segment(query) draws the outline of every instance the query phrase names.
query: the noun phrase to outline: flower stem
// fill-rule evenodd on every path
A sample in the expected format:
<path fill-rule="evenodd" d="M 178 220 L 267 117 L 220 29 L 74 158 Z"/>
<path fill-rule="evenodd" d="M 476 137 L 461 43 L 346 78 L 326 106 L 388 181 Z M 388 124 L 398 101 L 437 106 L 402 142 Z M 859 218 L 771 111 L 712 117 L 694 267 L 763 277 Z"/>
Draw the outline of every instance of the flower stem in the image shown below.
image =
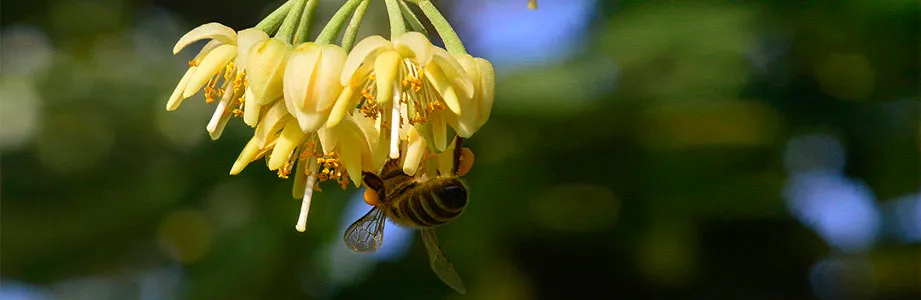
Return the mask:
<path fill-rule="evenodd" d="M 288 13 L 275 36 L 275 38 L 290 44 L 291 42 L 297 26 L 297 24 L 304 9 L 306 0 L 293 0 L 294 3 L 292 9 Z"/>
<path fill-rule="evenodd" d="M 262 20 L 256 25 L 254 27 L 261 30 L 266 33 L 271 34 L 275 32 L 280 26 L 282 21 L 287 14 L 291 7 L 294 1 L 286 1 L 283 5 L 279 7 Z"/>
<path fill-rule="evenodd" d="M 328 44 L 333 42 L 351 15 L 362 0 L 348 0 L 331 18 L 327 24 L 323 29 L 315 41 L 318 44 Z"/>
<path fill-rule="evenodd" d="M 402 15 L 401 9 L 398 3 L 399 0 L 385 0 L 386 5 L 389 19 L 390 23 L 391 35 L 391 40 L 404 33 L 407 32 L 405 22 Z"/>
<path fill-rule="evenodd" d="M 298 28 L 296 33 L 294 37 L 294 45 L 297 45 L 307 41 L 310 34 L 310 31 L 312 26 L 313 16 L 320 0 L 307 0 L 305 7 L 298 24 Z"/>
<path fill-rule="evenodd" d="M 430 0 L 421 0 L 415 2 L 420 8 L 441 37 L 445 45 L 448 52 L 452 54 L 466 54 L 466 50 L 453 28 Z"/>
<path fill-rule="evenodd" d="M 428 32 L 420 20 L 404 1 L 399 1 L 402 11 L 403 15 L 408 22 L 411 27 L 413 31 L 419 32 L 428 37 Z"/>
<path fill-rule="evenodd" d="M 360 4 L 357 8 L 352 16 L 351 20 L 343 36 L 342 45 L 343 49 L 348 53 L 354 45 L 355 41 L 357 37 L 359 27 L 367 8 L 370 1 L 368 0 L 362 0 Z"/>

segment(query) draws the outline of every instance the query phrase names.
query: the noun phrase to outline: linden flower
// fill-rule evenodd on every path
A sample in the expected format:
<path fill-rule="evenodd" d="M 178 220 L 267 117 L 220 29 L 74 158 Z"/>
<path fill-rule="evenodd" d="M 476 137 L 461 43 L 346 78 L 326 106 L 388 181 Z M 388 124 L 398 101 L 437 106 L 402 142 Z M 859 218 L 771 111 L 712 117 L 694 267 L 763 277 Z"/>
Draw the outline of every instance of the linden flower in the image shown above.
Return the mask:
<path fill-rule="evenodd" d="M 367 118 L 376 121 L 380 120 L 380 129 L 389 130 L 389 158 L 399 158 L 399 144 L 409 131 L 401 129 L 406 125 L 415 125 L 420 128 L 418 132 L 432 142 L 437 150 L 442 151 L 447 147 L 445 118 L 440 114 L 446 108 L 454 114 L 462 114 L 462 102 L 468 101 L 473 95 L 473 83 L 457 60 L 441 48 L 434 46 L 422 33 L 410 32 L 394 38 L 392 43 L 379 36 L 371 36 L 360 41 L 349 54 L 341 74 L 341 83 L 344 87 L 326 123 L 326 127 L 335 127 L 344 115 L 354 113 L 353 108 L 360 105 L 359 111 Z"/>
<path fill-rule="evenodd" d="M 340 83 L 340 77 L 347 55 L 346 51 L 339 46 L 330 44 L 320 45 L 308 42 L 300 45 L 294 50 L 289 59 L 284 73 L 283 86 L 284 99 L 289 113 L 297 118 L 303 132 L 315 132 L 326 123 L 330 112 L 343 87 Z"/>
<path fill-rule="evenodd" d="M 217 23 L 207 23 L 192 30 L 182 36 L 174 47 L 173 54 L 177 53 L 190 44 L 203 39 L 211 39 L 189 63 L 189 68 L 175 88 L 166 105 L 167 111 L 172 111 L 178 108 L 183 100 L 192 96 L 203 89 L 207 103 L 213 103 L 217 97 L 222 98 L 206 128 L 213 139 L 219 138 L 231 115 L 238 115 L 242 112 L 238 109 L 231 109 L 241 104 L 244 100 L 244 94 L 247 84 L 245 69 L 247 63 L 248 49 L 253 45 L 269 38 L 266 33 L 256 28 L 252 28 L 237 32 L 227 26 Z"/>

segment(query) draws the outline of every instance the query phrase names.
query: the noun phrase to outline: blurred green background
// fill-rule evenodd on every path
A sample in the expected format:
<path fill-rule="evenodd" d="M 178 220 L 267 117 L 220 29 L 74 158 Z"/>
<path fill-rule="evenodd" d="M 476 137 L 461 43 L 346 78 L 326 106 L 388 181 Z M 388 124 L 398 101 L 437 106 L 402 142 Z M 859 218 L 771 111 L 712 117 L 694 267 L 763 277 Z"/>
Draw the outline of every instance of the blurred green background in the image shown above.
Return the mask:
<path fill-rule="evenodd" d="M 387 228 L 384 251 L 374 255 L 351 254 L 342 243 L 344 227 L 367 209 L 353 190 L 341 191 L 331 183 L 314 198 L 305 234 L 293 230 L 300 202 L 291 198 L 291 185 L 255 163 L 237 177 L 226 174 L 252 130 L 234 120 L 220 141 L 211 142 L 204 128 L 213 108 L 196 95 L 175 112 L 165 112 L 164 104 L 195 51 L 171 55 L 172 45 L 185 31 L 212 20 L 240 29 L 251 26 L 281 3 L 274 1 L 7 0 L 3 2 L 0 127 L 2 142 L 2 240 L 1 299 L 379 299 L 562 299 L 566 297 L 633 299 L 917 299 L 921 293 L 921 189 L 919 182 L 919 69 L 921 26 L 918 0 L 770 1 L 635 1 L 541 0 L 539 11 L 527 11 L 525 0 L 439 1 L 473 55 L 493 60 L 498 73 L 497 96 L 491 121 L 468 142 L 478 160 L 468 177 L 472 200 L 462 219 L 438 230 L 441 244 L 468 286 L 468 296 L 456 295 L 432 273 L 416 233 Z M 361 35 L 388 33 L 382 1 L 372 1 Z M 319 13 L 326 20 L 343 0 L 322 0 Z"/>

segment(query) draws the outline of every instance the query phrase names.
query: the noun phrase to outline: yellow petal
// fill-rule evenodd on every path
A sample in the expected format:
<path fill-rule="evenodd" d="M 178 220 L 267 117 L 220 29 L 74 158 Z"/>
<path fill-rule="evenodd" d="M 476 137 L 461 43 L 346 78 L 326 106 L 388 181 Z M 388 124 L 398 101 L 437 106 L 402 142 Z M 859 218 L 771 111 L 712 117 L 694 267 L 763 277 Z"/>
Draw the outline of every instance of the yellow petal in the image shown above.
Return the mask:
<path fill-rule="evenodd" d="M 495 94 L 495 72 L 493 66 L 488 60 L 480 58 L 476 58 L 478 69 L 480 76 L 480 83 L 479 87 L 480 93 L 480 102 L 478 110 L 478 120 L 476 128 L 483 126 L 488 120 L 491 114 L 491 110 L 494 102 Z"/>
<path fill-rule="evenodd" d="M 296 120 L 289 120 L 286 124 L 273 149 L 268 164 L 268 168 L 271 170 L 276 170 L 283 166 L 288 160 L 297 146 L 304 142 L 306 135 L 299 127 Z"/>
<path fill-rule="evenodd" d="M 337 130 L 339 128 L 328 129 L 324 128 L 320 128 L 317 132 L 317 137 L 324 152 L 330 152 L 335 151 L 338 141 L 339 136 Z"/>
<path fill-rule="evenodd" d="M 442 97 L 449 110 L 455 114 L 461 114 L 462 110 L 459 98 L 450 79 L 446 76 L 441 67 L 436 64 L 429 64 L 425 70 L 426 77 Z"/>
<path fill-rule="evenodd" d="M 433 46 L 433 60 L 442 70 L 447 77 L 450 78 L 452 83 L 458 87 L 457 93 L 464 98 L 468 98 L 472 97 L 473 91 L 473 83 L 466 75 L 463 68 L 456 59 L 452 56 L 443 48 Z"/>
<path fill-rule="evenodd" d="M 315 111 L 314 106 L 305 107 L 305 104 L 309 99 L 308 91 L 313 84 L 321 52 L 321 47 L 313 43 L 305 43 L 298 46 L 293 52 L 287 63 L 284 74 L 283 83 L 283 92 L 286 105 L 290 114 L 297 115 L 298 111 L 306 110 Z"/>
<path fill-rule="evenodd" d="M 237 42 L 238 48 L 238 54 L 236 67 L 241 70 L 245 68 L 247 62 L 249 51 L 254 45 L 270 38 L 266 33 L 259 29 L 254 28 L 250 28 L 238 32 L 238 38 Z"/>
<path fill-rule="evenodd" d="M 283 77 L 288 56 L 291 50 L 291 46 L 285 42 L 272 38 L 256 44 L 249 49 L 246 70 L 249 86 L 252 90 L 257 102 L 264 105 L 278 98 L 283 96 Z"/>
<path fill-rule="evenodd" d="M 352 117 L 344 120 L 340 125 L 333 129 L 338 137 L 339 143 L 335 149 L 339 153 L 340 161 L 347 169 L 352 182 L 358 187 L 361 182 L 362 157 L 370 157 L 370 150 L 364 135 Z"/>
<path fill-rule="evenodd" d="M 445 114 L 444 116 L 448 124 L 455 129 L 458 135 L 465 138 L 470 137 L 477 129 L 478 117 L 480 116 L 479 105 L 481 101 L 480 97 L 480 75 L 478 69 L 478 63 L 473 57 L 467 54 L 461 54 L 456 56 L 458 62 L 462 65 L 465 72 L 471 80 L 475 83 L 474 88 L 475 89 L 473 97 L 460 103 L 462 114 L 458 115 L 450 113 Z"/>
<path fill-rule="evenodd" d="M 361 180 L 361 152 L 359 144 L 361 142 L 350 138 L 348 139 L 343 139 L 341 146 L 338 150 L 339 159 L 341 164 L 346 167 L 350 180 L 354 183 L 356 187 L 360 186 Z"/>
<path fill-rule="evenodd" d="M 367 37 L 357 43 L 353 48 L 346 59 L 340 79 L 340 83 L 343 85 L 349 85 L 353 77 L 362 65 L 372 65 L 380 51 L 385 51 L 393 49 L 391 42 L 380 36 L 375 35 Z"/>
<path fill-rule="evenodd" d="M 252 91 L 248 86 L 245 90 L 244 99 L 244 113 L 243 115 L 244 123 L 252 127 L 256 127 L 259 120 L 261 109 L 261 105 L 256 101 L 255 96 Z"/>
<path fill-rule="evenodd" d="M 438 171 L 442 174 L 450 174 L 453 168 L 454 162 L 453 152 L 456 146 L 453 140 L 449 146 L 442 152 L 436 155 L 435 159 L 437 160 L 437 167 Z"/>
<path fill-rule="evenodd" d="M 197 67 L 192 66 L 194 67 L 190 67 L 180 80 L 170 97 L 166 105 L 166 111 L 173 111 L 177 109 L 185 98 L 183 96 L 183 92 L 189 81 L 196 71 Z"/>
<path fill-rule="evenodd" d="M 280 101 L 275 103 L 266 111 L 265 115 L 255 128 L 254 137 L 257 141 L 257 145 L 262 148 L 275 139 L 275 138 L 284 127 L 287 122 L 294 118 L 288 114 L 283 102 Z"/>
<path fill-rule="evenodd" d="M 403 172 L 408 175 L 412 176 L 416 173 L 425 152 L 426 144 L 425 140 L 414 130 L 411 130 L 408 136 L 408 145 L 406 149 L 406 153 L 403 164 Z"/>
<path fill-rule="evenodd" d="M 381 104 L 385 104 L 392 99 L 394 91 L 394 81 L 396 77 L 401 57 L 399 53 L 395 51 L 387 51 L 380 54 L 374 62 L 374 71 L 376 76 L 377 92 L 377 96 L 376 100 Z"/>
<path fill-rule="evenodd" d="M 294 199 L 301 199 L 303 198 L 307 182 L 307 177 L 306 172 L 308 163 L 306 158 L 299 158 L 296 163 L 296 167 L 293 172 L 295 176 L 292 189 L 292 195 Z M 307 159 L 315 159 L 311 157 Z"/>
<path fill-rule="evenodd" d="M 218 103 L 214 113 L 206 128 L 212 140 L 216 140 L 221 136 L 224 129 L 231 116 L 231 112 L 228 108 L 231 102 L 236 96 L 232 85 L 228 85 L 223 96 Z"/>
<path fill-rule="evenodd" d="M 216 40 L 212 40 L 207 43 L 206 43 L 195 57 L 194 60 L 199 62 L 209 53 L 213 50 L 218 47 L 226 44 L 220 42 Z"/>
<path fill-rule="evenodd" d="M 447 138 L 446 123 L 444 119 L 441 115 L 441 113 L 434 113 L 430 115 L 429 123 L 431 124 L 432 135 L 434 140 L 434 144 L 438 152 L 442 152 L 446 149 L 447 143 Z"/>
<path fill-rule="evenodd" d="M 188 98 L 196 93 L 219 71 L 227 65 L 236 55 L 236 46 L 230 45 L 220 45 L 205 56 L 199 64 L 194 74 L 189 80 L 183 93 L 183 97 Z"/>
<path fill-rule="evenodd" d="M 393 46 L 403 57 L 415 59 L 416 63 L 423 66 L 427 65 L 432 59 L 433 53 L 433 46 L 427 37 L 421 33 L 417 32 L 408 32 L 393 39 Z"/>
<path fill-rule="evenodd" d="M 349 112 L 350 108 L 354 108 L 357 104 L 354 100 L 353 96 L 354 92 L 354 88 L 351 86 L 346 86 L 340 93 L 326 123 L 326 128 L 332 128 L 338 125 L 344 116 Z"/>
<path fill-rule="evenodd" d="M 259 148 L 255 140 L 256 139 L 249 139 L 251 140 L 247 143 L 234 163 L 230 172 L 230 175 L 235 175 L 240 173 L 248 164 L 254 160 L 259 151 Z"/>
<path fill-rule="evenodd" d="M 337 98 L 343 86 L 340 82 L 341 73 L 348 55 L 341 47 L 330 44 L 321 46 L 322 52 L 315 84 L 312 88 L 315 94 L 316 110 L 320 111 L 330 109 Z"/>
<path fill-rule="evenodd" d="M 173 53 L 175 54 L 182 50 L 185 47 L 192 43 L 202 39 L 213 39 L 225 44 L 232 45 L 236 45 L 237 35 L 235 31 L 229 27 L 215 22 L 207 23 L 193 29 L 181 37 L 174 46 Z"/>

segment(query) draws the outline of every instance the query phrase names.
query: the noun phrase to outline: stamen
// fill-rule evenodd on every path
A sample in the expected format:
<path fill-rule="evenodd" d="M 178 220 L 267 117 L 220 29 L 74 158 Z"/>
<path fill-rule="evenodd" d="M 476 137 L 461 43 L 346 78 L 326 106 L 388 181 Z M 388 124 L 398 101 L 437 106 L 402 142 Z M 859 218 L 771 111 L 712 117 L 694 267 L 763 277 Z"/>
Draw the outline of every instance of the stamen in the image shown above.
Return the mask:
<path fill-rule="evenodd" d="M 304 232 L 306 229 L 306 220 L 308 215 L 310 203 L 312 198 L 313 193 L 316 183 L 316 171 L 318 167 L 316 160 L 309 160 L 307 171 L 309 173 L 307 179 L 305 191 L 303 198 L 299 215 L 296 225 L 296 230 L 299 232 Z"/>

